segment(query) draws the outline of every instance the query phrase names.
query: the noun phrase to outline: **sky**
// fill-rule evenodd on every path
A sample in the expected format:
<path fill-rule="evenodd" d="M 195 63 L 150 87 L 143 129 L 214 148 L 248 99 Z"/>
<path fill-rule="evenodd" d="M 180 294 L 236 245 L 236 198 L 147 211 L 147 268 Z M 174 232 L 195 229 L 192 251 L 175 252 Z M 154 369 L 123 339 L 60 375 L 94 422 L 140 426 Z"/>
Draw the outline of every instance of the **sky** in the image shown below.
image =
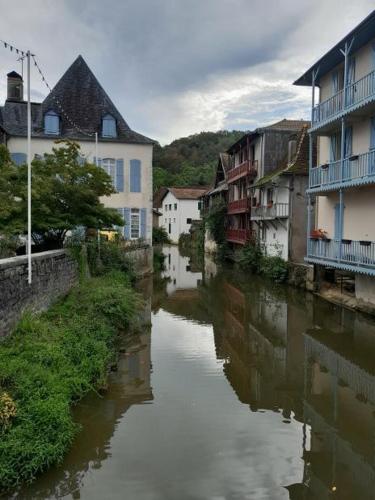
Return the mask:
<path fill-rule="evenodd" d="M 308 118 L 311 99 L 311 89 L 293 86 L 292 82 L 366 16 L 375 7 L 372 0 L 218 0 L 28 0 L 20 2 L 0 1 L 0 38 L 24 50 L 30 49 L 36 56 L 49 84 L 53 86 L 78 55 L 82 55 L 131 128 L 165 144 L 177 138 L 203 131 L 229 129 L 249 130 L 285 118 Z M 0 46 L 0 104 L 6 98 L 6 74 L 12 70 L 21 71 L 21 63 L 16 61 L 16 55 Z M 47 92 L 36 71 L 32 71 L 32 100 L 41 101 Z"/>

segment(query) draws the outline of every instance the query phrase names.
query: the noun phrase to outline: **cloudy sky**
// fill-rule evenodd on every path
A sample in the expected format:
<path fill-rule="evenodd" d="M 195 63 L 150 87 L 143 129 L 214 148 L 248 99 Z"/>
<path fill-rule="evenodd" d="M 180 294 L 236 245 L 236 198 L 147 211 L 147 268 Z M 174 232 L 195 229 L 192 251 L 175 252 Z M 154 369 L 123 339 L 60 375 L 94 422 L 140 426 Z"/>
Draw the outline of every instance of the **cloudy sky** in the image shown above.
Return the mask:
<path fill-rule="evenodd" d="M 22 49 L 30 48 L 36 55 L 52 87 L 78 54 L 82 55 L 132 128 L 165 144 L 176 138 L 204 130 L 235 129 L 249 129 L 283 118 L 307 118 L 310 99 L 310 90 L 292 86 L 292 82 L 319 57 L 367 15 L 373 8 L 373 0 L 245 0 L 47 0 L 26 0 L 19 2 L 0 1 L 0 39 L 8 41 Z M 0 47 L 0 103 L 5 99 L 6 73 L 13 69 L 20 71 L 21 67 L 14 54 Z M 37 73 L 32 74 L 33 99 L 40 100 L 46 93 Z"/>

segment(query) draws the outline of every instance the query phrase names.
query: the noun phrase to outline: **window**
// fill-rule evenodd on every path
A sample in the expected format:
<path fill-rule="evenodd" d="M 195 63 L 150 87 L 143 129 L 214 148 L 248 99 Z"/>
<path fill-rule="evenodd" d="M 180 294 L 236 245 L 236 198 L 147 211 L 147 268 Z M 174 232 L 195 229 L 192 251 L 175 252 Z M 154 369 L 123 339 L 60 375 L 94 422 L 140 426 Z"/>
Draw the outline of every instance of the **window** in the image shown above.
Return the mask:
<path fill-rule="evenodd" d="M 138 209 L 131 209 L 131 213 L 130 236 L 131 239 L 138 239 L 140 236 L 140 210 Z"/>
<path fill-rule="evenodd" d="M 10 155 L 13 162 L 18 166 L 22 165 L 26 163 L 27 163 L 27 155 L 24 153 L 11 153 Z"/>
<path fill-rule="evenodd" d="M 192 223 L 192 219 L 191 218 L 187 218 L 186 221 L 187 224 L 191 224 Z"/>
<path fill-rule="evenodd" d="M 169 210 L 172 210 L 172 204 L 169 204 Z"/>
<path fill-rule="evenodd" d="M 173 223 L 177 222 L 176 221 L 176 220 L 177 219 L 173 218 Z"/>
<path fill-rule="evenodd" d="M 198 209 L 200 212 L 201 208 L 201 203 L 199 200 L 198 205 Z"/>
<path fill-rule="evenodd" d="M 168 211 L 168 206 L 169 205 L 165 204 L 165 211 Z"/>
<path fill-rule="evenodd" d="M 191 266 L 189 265 L 186 266 L 186 270 L 187 272 L 191 271 Z"/>
<path fill-rule="evenodd" d="M 117 137 L 116 122 L 116 120 L 110 115 L 108 114 L 103 117 L 102 122 L 102 136 L 105 137 Z"/>
<path fill-rule="evenodd" d="M 114 159 L 107 158 L 102 160 L 101 164 L 103 169 L 112 179 L 113 186 L 115 186 L 116 180 L 116 163 L 115 159 Z"/>
<path fill-rule="evenodd" d="M 174 206 L 174 210 L 177 210 L 177 203 L 175 203 Z"/>
<path fill-rule="evenodd" d="M 50 135 L 58 135 L 59 133 L 59 117 L 55 112 L 51 110 L 46 113 L 44 117 L 44 133 Z"/>

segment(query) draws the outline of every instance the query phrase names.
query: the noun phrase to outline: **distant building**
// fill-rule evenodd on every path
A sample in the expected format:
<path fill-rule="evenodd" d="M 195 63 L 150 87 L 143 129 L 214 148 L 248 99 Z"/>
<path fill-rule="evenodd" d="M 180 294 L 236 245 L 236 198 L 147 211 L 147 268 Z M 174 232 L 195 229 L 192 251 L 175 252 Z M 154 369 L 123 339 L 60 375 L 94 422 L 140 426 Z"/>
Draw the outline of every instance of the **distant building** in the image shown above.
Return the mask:
<path fill-rule="evenodd" d="M 124 219 L 123 235 L 127 239 L 135 239 L 142 238 L 150 242 L 152 237 L 152 160 L 153 140 L 131 130 L 81 56 L 79 56 L 60 79 L 51 92 L 41 103 L 32 103 L 32 139 L 31 143 L 32 157 L 39 156 L 51 152 L 56 140 L 68 139 L 77 142 L 81 146 L 82 161 L 97 162 L 112 178 L 116 193 L 102 200 L 105 205 L 117 209 Z M 3 137 L 14 161 L 18 164 L 26 162 L 27 142 L 27 104 L 24 99 L 22 77 L 14 71 L 8 74 L 6 103 L 0 108 L 0 143 Z M 99 138 L 98 159 L 95 158 L 95 132 Z"/>
<path fill-rule="evenodd" d="M 177 243 L 181 234 L 190 232 L 191 226 L 193 220 L 198 220 L 202 217 L 200 213 L 201 207 L 201 196 L 206 192 L 207 188 L 203 187 L 168 187 L 162 198 L 160 211 L 162 214 L 159 220 L 159 225 L 165 229 L 168 234 L 170 239 L 173 243 Z"/>
<path fill-rule="evenodd" d="M 345 273 L 348 277 L 353 276 L 355 284 L 355 297 L 361 301 L 375 305 L 375 224 L 374 220 L 375 201 L 374 197 L 375 171 L 375 10 L 369 16 L 324 55 L 297 80 L 295 85 L 312 86 L 312 123 L 310 131 L 311 144 L 317 144 L 318 153 L 317 162 L 311 156 L 309 177 L 310 217 L 308 230 L 309 236 L 306 260 L 315 265 L 318 277 L 329 273 L 332 282 L 332 275 Z M 319 87 L 319 102 L 315 105 L 315 87 Z"/>
<path fill-rule="evenodd" d="M 236 245 L 243 245 L 257 238 L 266 245 L 270 238 L 270 229 L 280 223 L 283 207 L 275 205 L 265 218 L 266 212 L 258 211 L 258 217 L 252 217 L 253 209 L 270 205 L 276 201 L 271 199 L 272 193 L 260 189 L 258 198 L 252 196 L 254 186 L 259 180 L 268 176 L 286 164 L 290 147 L 291 135 L 300 132 L 309 122 L 298 120 L 289 120 L 285 119 L 269 126 L 258 128 L 254 131 L 246 134 L 228 149 L 227 153 L 230 155 L 229 168 L 226 173 L 228 186 L 228 206 L 227 241 Z M 277 203 L 286 203 L 280 199 Z M 287 256 L 287 250 L 284 250 L 284 255 Z M 279 245 L 285 245 L 282 241 Z"/>

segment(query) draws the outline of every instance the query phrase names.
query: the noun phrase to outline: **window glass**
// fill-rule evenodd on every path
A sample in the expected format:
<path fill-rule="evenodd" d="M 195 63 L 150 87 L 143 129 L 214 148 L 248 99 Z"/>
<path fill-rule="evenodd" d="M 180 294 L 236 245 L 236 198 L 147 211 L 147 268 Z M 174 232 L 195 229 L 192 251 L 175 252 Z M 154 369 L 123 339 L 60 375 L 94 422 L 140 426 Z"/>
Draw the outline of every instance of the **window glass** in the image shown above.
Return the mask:
<path fill-rule="evenodd" d="M 191 224 L 192 220 L 191 218 L 187 218 L 186 221 L 187 224 Z"/>
<path fill-rule="evenodd" d="M 108 158 L 104 158 L 101 163 L 102 167 L 107 173 L 111 177 L 113 186 L 115 187 L 116 175 L 116 163 L 115 159 Z"/>
<path fill-rule="evenodd" d="M 177 210 L 177 203 L 175 203 L 174 206 L 174 210 Z"/>
<path fill-rule="evenodd" d="M 131 239 L 138 239 L 140 236 L 140 213 L 139 209 L 131 209 L 131 222 L 130 233 Z"/>

